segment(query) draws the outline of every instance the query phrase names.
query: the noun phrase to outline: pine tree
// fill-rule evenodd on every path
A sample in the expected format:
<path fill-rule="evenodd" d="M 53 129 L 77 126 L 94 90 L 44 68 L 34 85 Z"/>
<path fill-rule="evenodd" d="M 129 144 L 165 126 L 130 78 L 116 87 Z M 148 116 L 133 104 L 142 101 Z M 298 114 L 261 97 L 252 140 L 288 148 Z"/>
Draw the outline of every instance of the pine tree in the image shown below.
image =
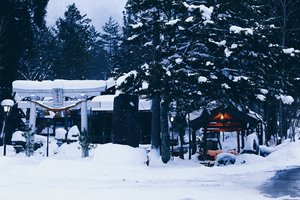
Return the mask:
<path fill-rule="evenodd" d="M 33 35 L 33 27 L 37 25 L 39 27 L 43 19 L 46 11 L 45 11 L 48 0 L 38 1 L 29 0 L 27 1 L 13 1 L 5 0 L 1 1 L 0 14 L 0 71 L 1 93 L 0 98 L 9 97 L 11 85 L 12 81 L 16 78 L 17 71 L 19 67 L 19 61 L 21 56 L 25 50 L 31 48 L 34 39 Z"/>
<path fill-rule="evenodd" d="M 119 24 L 111 17 L 110 16 L 108 20 L 102 28 L 103 29 L 103 33 L 100 35 L 101 39 L 102 42 L 107 55 L 108 65 L 109 63 L 109 69 L 113 70 L 111 69 L 117 68 L 117 57 L 120 50 L 119 48 L 120 48 L 121 37 L 120 28 Z"/>
<path fill-rule="evenodd" d="M 53 69 L 55 62 L 58 48 L 56 44 L 56 39 L 53 34 L 52 31 L 46 28 L 39 29 L 39 28 L 35 26 L 34 36 L 34 40 L 31 48 L 26 49 L 23 53 L 20 60 L 20 67 L 18 70 L 18 78 L 20 79 L 33 80 L 37 80 L 41 81 L 47 79 L 53 79 Z"/>
<path fill-rule="evenodd" d="M 87 15 L 81 15 L 75 4 L 73 4 L 68 6 L 68 8 L 64 15 L 64 18 L 59 18 L 56 23 L 57 27 L 56 32 L 58 39 L 59 49 L 60 47 L 59 56 L 60 60 L 59 60 L 55 67 L 55 77 L 58 78 L 79 79 L 87 79 L 87 68 L 91 60 L 91 51 L 97 39 L 98 33 L 96 32 L 94 27 L 90 25 L 91 20 L 85 17 Z"/>

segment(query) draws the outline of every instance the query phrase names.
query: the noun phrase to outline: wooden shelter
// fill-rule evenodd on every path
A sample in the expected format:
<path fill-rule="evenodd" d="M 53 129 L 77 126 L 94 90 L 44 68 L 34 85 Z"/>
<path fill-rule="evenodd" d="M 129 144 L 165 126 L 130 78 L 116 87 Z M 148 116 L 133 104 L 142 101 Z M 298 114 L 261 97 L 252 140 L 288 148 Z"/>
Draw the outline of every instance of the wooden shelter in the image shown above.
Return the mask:
<path fill-rule="evenodd" d="M 207 149 L 207 138 L 208 134 L 212 133 L 229 132 L 237 132 L 237 150 L 239 153 L 242 147 L 243 149 L 245 142 L 245 136 L 248 130 L 256 129 L 258 133 L 259 143 L 262 144 L 263 137 L 262 128 L 262 121 L 259 115 L 253 112 L 247 111 L 243 112 L 236 108 L 232 106 L 220 106 L 210 111 L 204 108 L 200 116 L 191 121 L 191 127 L 195 130 L 202 128 L 204 129 L 203 136 L 203 148 L 206 153 Z"/>

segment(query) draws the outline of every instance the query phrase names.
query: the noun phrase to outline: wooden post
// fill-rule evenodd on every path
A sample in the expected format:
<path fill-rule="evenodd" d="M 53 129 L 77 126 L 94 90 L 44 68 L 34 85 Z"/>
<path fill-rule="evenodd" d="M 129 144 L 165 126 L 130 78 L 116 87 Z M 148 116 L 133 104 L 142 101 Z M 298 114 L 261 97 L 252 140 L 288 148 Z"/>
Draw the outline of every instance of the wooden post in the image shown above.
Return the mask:
<path fill-rule="evenodd" d="M 237 130 L 237 143 L 238 153 L 240 153 L 240 130 Z"/>
<path fill-rule="evenodd" d="M 245 146 L 245 128 L 242 128 L 242 134 L 241 132 L 242 142 L 241 140 L 242 144 L 242 150 Z"/>
<path fill-rule="evenodd" d="M 207 152 L 207 127 L 204 127 L 204 131 L 203 135 L 204 133 L 203 138 L 203 156 L 206 156 Z"/>
<path fill-rule="evenodd" d="M 81 104 L 81 131 L 84 132 L 84 131 L 88 131 L 88 127 L 87 112 L 87 102 L 85 99 Z"/>

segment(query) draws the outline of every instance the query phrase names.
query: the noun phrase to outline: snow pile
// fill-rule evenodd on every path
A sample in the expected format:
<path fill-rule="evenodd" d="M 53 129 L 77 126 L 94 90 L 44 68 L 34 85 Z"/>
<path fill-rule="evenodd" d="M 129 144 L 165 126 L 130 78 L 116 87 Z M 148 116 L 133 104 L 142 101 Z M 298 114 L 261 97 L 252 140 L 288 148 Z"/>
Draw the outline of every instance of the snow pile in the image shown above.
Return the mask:
<path fill-rule="evenodd" d="M 16 142 L 26 142 L 26 141 L 25 137 L 24 132 L 20 131 L 17 131 L 13 133 L 11 141 Z"/>
<path fill-rule="evenodd" d="M 256 152 L 259 147 L 258 138 L 256 133 L 251 133 L 253 134 L 249 134 L 246 138 L 246 140 L 244 150 L 251 151 L 252 151 Z"/>
<path fill-rule="evenodd" d="M 65 139 L 65 138 L 67 131 L 63 128 L 57 128 L 55 131 L 55 139 Z"/>
<path fill-rule="evenodd" d="M 68 132 L 67 139 L 72 140 L 77 140 L 77 139 L 80 134 L 80 132 L 77 126 L 75 125 L 71 127 Z"/>
<path fill-rule="evenodd" d="M 56 154 L 46 158 L 37 153 L 33 157 L 27 158 L 20 155 L 11 154 L 12 148 L 8 145 L 8 157 L 0 156 L 0 175 L 3 184 L 0 188 L 0 192 L 4 200 L 31 199 L 37 199 L 42 196 L 45 200 L 60 199 L 71 199 L 75 200 L 100 198 L 112 200 L 119 199 L 121 194 L 122 199 L 138 200 L 143 199 L 200 199 L 223 199 L 240 200 L 242 196 L 248 199 L 270 199 L 263 196 L 257 188 L 275 174 L 275 170 L 284 169 L 295 165 L 299 166 L 300 160 L 300 141 L 291 143 L 286 142 L 279 146 L 275 151 L 265 158 L 254 155 L 238 155 L 235 160 L 237 164 L 224 167 L 204 167 L 194 160 L 181 160 L 176 158 L 167 164 L 162 164 L 159 154 L 150 151 L 150 166 L 148 167 L 143 163 L 147 161 L 147 155 L 145 149 L 113 144 L 98 145 L 95 149 L 91 149 L 89 158 L 82 159 L 78 143 L 64 144 L 60 147 Z M 51 143 L 51 150 L 56 146 Z M 33 193 L 31 188 L 37 188 Z"/>
<path fill-rule="evenodd" d="M 236 156 L 235 164 L 237 165 L 244 164 L 254 164 L 261 163 L 265 161 L 264 157 L 258 155 L 252 154 L 240 154 Z"/>
<path fill-rule="evenodd" d="M 98 146 L 93 151 L 93 160 L 94 162 L 98 162 L 104 165 L 122 166 L 127 165 L 145 165 L 145 164 L 147 160 L 147 155 L 145 149 L 138 148 L 134 148 L 126 145 L 121 145 L 113 144 L 109 143 L 111 144 L 106 144 Z"/>

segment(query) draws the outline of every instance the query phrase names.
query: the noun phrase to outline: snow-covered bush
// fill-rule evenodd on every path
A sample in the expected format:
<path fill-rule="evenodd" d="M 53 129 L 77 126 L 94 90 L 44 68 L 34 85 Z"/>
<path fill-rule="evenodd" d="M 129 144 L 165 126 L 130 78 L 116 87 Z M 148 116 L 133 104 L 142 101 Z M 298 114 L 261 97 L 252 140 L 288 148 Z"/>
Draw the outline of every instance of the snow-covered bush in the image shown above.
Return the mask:
<path fill-rule="evenodd" d="M 57 128 L 55 131 L 55 139 L 60 140 L 64 140 L 66 136 L 67 131 L 63 128 Z"/>
<path fill-rule="evenodd" d="M 57 145 L 60 146 L 61 146 L 64 141 L 65 141 L 66 137 L 66 135 L 67 131 L 63 128 L 57 128 L 55 131 L 55 138 L 57 141 Z"/>
<path fill-rule="evenodd" d="M 73 126 L 69 129 L 67 136 L 67 139 L 73 141 L 77 141 L 78 139 L 79 134 L 80 136 L 80 132 L 77 126 L 75 125 Z"/>
<path fill-rule="evenodd" d="M 231 165 L 235 163 L 236 157 L 236 156 L 230 153 L 222 153 L 218 154 L 215 162 L 215 166 L 222 166 Z"/>

